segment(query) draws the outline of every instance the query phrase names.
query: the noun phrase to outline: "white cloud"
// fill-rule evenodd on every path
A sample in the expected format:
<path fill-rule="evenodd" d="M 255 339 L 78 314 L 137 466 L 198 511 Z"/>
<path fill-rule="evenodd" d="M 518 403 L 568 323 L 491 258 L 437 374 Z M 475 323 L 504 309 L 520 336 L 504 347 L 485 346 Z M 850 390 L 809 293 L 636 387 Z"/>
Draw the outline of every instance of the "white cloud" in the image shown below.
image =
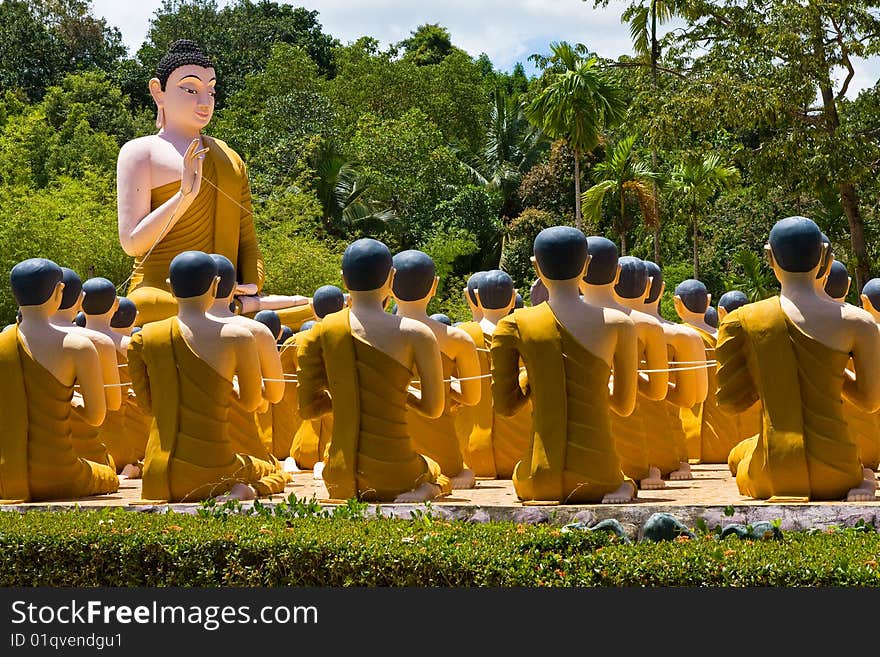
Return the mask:
<path fill-rule="evenodd" d="M 485 51 L 497 69 L 510 70 L 516 62 L 522 62 L 529 73 L 535 69 L 527 62 L 528 56 L 536 52 L 547 53 L 551 41 L 581 42 L 602 56 L 611 57 L 632 53 L 628 28 L 620 23 L 620 14 L 627 3 L 613 0 L 605 9 L 593 9 L 591 0 L 394 0 L 302 0 L 288 3 L 320 12 L 318 18 L 324 30 L 345 44 L 363 36 L 373 36 L 384 46 L 403 40 L 420 24 L 438 23 L 449 29 L 454 43 L 475 56 Z M 93 0 L 93 11 L 120 29 L 131 54 L 136 52 L 147 33 L 150 19 L 162 0 Z M 876 83 L 880 74 L 880 57 L 855 61 L 856 75 L 851 84 L 848 96 L 854 98 L 859 91 Z"/>

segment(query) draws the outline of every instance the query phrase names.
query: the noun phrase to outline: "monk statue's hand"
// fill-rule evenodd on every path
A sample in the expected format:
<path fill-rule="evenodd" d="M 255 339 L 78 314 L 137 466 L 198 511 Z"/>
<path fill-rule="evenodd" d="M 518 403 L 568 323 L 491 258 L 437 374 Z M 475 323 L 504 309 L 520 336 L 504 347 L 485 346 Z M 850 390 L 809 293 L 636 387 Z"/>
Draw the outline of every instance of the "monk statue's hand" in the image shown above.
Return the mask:
<path fill-rule="evenodd" d="M 200 140 L 197 138 L 191 142 L 184 155 L 183 160 L 181 176 L 181 194 L 183 199 L 190 200 L 194 199 L 198 194 L 200 190 L 202 180 L 203 164 L 204 158 L 209 149 L 205 148 L 199 149 Z"/>
<path fill-rule="evenodd" d="M 79 408 L 81 409 L 85 407 L 84 400 L 81 394 L 77 392 L 74 392 L 70 403 L 75 408 Z"/>
<path fill-rule="evenodd" d="M 234 294 L 237 296 L 254 296 L 258 294 L 258 285 L 251 283 L 246 283 L 244 284 L 238 284 L 236 285 Z"/>

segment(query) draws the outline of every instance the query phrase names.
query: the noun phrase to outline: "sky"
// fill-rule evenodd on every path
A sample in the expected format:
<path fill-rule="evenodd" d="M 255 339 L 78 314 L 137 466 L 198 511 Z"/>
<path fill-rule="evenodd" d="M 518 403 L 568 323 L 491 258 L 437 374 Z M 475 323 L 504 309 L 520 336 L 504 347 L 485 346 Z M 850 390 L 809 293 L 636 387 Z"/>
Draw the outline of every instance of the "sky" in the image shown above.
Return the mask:
<path fill-rule="evenodd" d="M 419 24 L 438 23 L 449 30 L 454 44 L 476 57 L 485 51 L 496 69 L 510 71 L 517 62 L 521 62 L 530 76 L 535 68 L 528 60 L 529 55 L 536 53 L 549 54 L 549 42 L 558 41 L 581 42 L 602 56 L 611 58 L 632 53 L 628 27 L 620 22 L 620 15 L 628 3 L 623 0 L 610 0 L 607 8 L 593 9 L 592 0 L 403 0 L 302 0 L 287 3 L 318 11 L 318 19 L 325 32 L 347 44 L 362 36 L 373 36 L 384 46 L 404 40 Z M 145 38 L 151 16 L 162 4 L 161 0 L 92 0 L 93 13 L 119 28 L 130 53 L 135 53 Z M 856 74 L 850 86 L 848 97 L 854 98 L 860 90 L 873 86 L 880 75 L 880 58 L 855 61 Z M 841 68 L 839 79 L 845 74 Z"/>

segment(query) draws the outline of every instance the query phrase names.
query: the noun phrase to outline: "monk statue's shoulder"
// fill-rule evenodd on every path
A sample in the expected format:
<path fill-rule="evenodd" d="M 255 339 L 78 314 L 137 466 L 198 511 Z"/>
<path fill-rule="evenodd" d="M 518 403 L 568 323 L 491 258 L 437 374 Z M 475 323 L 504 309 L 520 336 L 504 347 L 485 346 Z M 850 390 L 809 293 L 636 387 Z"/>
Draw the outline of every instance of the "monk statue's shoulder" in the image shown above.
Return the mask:
<path fill-rule="evenodd" d="M 432 329 L 419 321 L 406 317 L 402 317 L 400 321 L 399 330 L 405 335 L 413 339 L 422 341 L 427 340 L 436 341 L 436 337 Z"/>
<path fill-rule="evenodd" d="M 603 315 L 606 324 L 628 327 L 634 327 L 635 323 L 632 318 L 622 311 L 612 308 L 607 308 L 603 308 Z"/>
<path fill-rule="evenodd" d="M 69 332 L 64 335 L 62 342 L 62 346 L 65 351 L 76 352 L 85 351 L 89 351 L 97 353 L 97 348 L 90 338 L 82 333 L 74 332 Z"/>
<path fill-rule="evenodd" d="M 463 347 L 467 347 L 469 346 L 474 347 L 476 346 L 472 338 L 469 333 L 457 327 L 450 327 L 446 327 L 446 333 L 448 338 Z"/>

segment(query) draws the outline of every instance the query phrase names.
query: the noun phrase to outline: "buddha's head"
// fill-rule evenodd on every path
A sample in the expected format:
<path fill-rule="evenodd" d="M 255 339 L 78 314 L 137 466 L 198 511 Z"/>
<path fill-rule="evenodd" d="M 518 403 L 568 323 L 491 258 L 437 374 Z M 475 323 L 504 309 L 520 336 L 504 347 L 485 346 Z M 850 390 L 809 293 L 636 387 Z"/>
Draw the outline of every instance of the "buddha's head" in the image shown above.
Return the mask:
<path fill-rule="evenodd" d="M 172 43 L 167 51 L 157 64 L 156 75 L 149 81 L 149 90 L 157 106 L 156 128 L 167 128 L 187 134 L 196 134 L 208 125 L 213 115 L 215 102 L 216 71 L 213 64 L 194 41 L 183 39 Z"/>
<path fill-rule="evenodd" d="M 587 242 L 590 259 L 586 274 L 582 279 L 587 286 L 605 286 L 615 284 L 619 273 L 619 253 L 616 245 L 612 241 L 600 236 L 588 236 Z"/>
<path fill-rule="evenodd" d="M 374 292 L 379 292 L 379 303 L 391 294 L 394 275 L 393 260 L 391 252 L 385 244 L 372 238 L 362 238 L 353 242 L 345 249 L 342 259 L 342 277 L 345 285 L 354 299 L 359 293 Z"/>
<path fill-rule="evenodd" d="M 644 305 L 653 307 L 659 304 L 660 299 L 665 289 L 665 283 L 661 268 L 654 261 L 645 260 L 644 263 L 650 281 L 650 285 L 643 301 Z"/>
<path fill-rule="evenodd" d="M 281 329 L 282 325 L 280 317 L 275 310 L 265 309 L 255 313 L 254 320 L 266 326 L 272 334 L 273 338 L 277 341 L 281 333 Z"/>
<path fill-rule="evenodd" d="M 116 310 L 118 306 L 118 299 L 115 286 L 110 280 L 102 277 L 95 277 L 87 280 L 83 283 L 83 290 L 82 309 L 86 316 L 97 316 L 112 315 Z"/>
<path fill-rule="evenodd" d="M 61 305 L 58 311 L 67 311 L 70 315 L 71 320 L 80 309 L 83 293 L 83 285 L 80 276 L 73 270 L 62 266 L 64 289 Z"/>
<path fill-rule="evenodd" d="M 579 283 L 591 263 L 586 236 L 579 229 L 567 226 L 554 226 L 542 230 L 534 239 L 532 262 L 538 276 L 548 291 L 548 297 L 552 297 L 554 285 L 558 282 L 575 280 Z"/>
<path fill-rule="evenodd" d="M 484 271 L 479 271 L 472 274 L 468 279 L 466 283 L 465 294 L 465 299 L 471 311 L 474 321 L 479 321 L 483 317 L 479 308 L 475 291 L 480 285 L 482 278 L 486 272 Z"/>
<path fill-rule="evenodd" d="M 60 306 L 64 288 L 62 268 L 53 261 L 43 258 L 30 258 L 15 265 L 10 272 L 10 283 L 13 296 L 20 309 L 34 308 L 49 315 L 54 314 Z"/>
<path fill-rule="evenodd" d="M 479 306 L 487 315 L 499 314 L 504 315 L 509 313 L 515 302 L 515 290 L 512 278 L 504 271 L 496 269 L 486 271 L 480 282 L 480 286 L 475 291 Z"/>
<path fill-rule="evenodd" d="M 435 313 L 431 315 L 430 314 L 430 318 L 440 323 L 444 324 L 448 326 L 452 326 L 452 322 L 450 318 L 446 314 L 442 313 Z"/>
<path fill-rule="evenodd" d="M 118 306 L 115 312 L 110 319 L 110 324 L 111 328 L 116 329 L 120 331 L 124 331 L 132 328 L 136 320 L 137 314 L 137 307 L 135 303 L 127 297 L 118 297 Z"/>
<path fill-rule="evenodd" d="M 426 306 L 428 302 L 435 294 L 439 279 L 436 275 L 435 262 L 425 253 L 418 250 L 406 250 L 394 255 L 393 260 L 393 265 L 395 272 L 392 292 L 398 304 L 404 303 L 418 302 Z"/>
<path fill-rule="evenodd" d="M 874 317 L 875 321 L 880 322 L 880 278 L 872 278 L 863 287 L 860 297 L 863 308 L 869 312 Z"/>
<path fill-rule="evenodd" d="M 641 306 L 648 292 L 651 282 L 646 266 L 641 259 L 630 256 L 619 257 L 618 263 L 620 272 L 614 287 L 614 295 L 625 305 L 631 307 Z"/>
<path fill-rule="evenodd" d="M 694 279 L 687 279 L 676 286 L 674 293 L 674 306 L 677 313 L 682 320 L 689 323 L 704 321 L 705 314 L 710 305 L 711 297 L 702 281 Z"/>
<path fill-rule="evenodd" d="M 848 273 L 846 266 L 841 262 L 837 260 L 832 260 L 828 274 L 824 285 L 824 289 L 828 296 L 835 300 L 842 302 L 848 294 L 851 283 L 851 278 Z"/>
<path fill-rule="evenodd" d="M 719 314 L 715 308 L 710 305 L 704 314 L 704 320 L 706 324 L 716 329 L 718 328 L 719 322 Z"/>
<path fill-rule="evenodd" d="M 749 303 L 748 297 L 741 290 L 731 290 L 723 294 L 719 300 L 717 309 L 719 320 L 723 320 L 726 315 Z"/>
<path fill-rule="evenodd" d="M 800 216 L 791 216 L 777 222 L 771 230 L 768 243 L 765 247 L 769 257 L 771 266 L 778 280 L 788 279 L 793 275 L 804 275 L 811 273 L 813 278 L 817 277 L 830 246 L 817 225 L 810 219 Z"/>
<path fill-rule="evenodd" d="M 237 273 L 235 265 L 225 256 L 214 253 L 209 255 L 215 263 L 217 267 L 217 275 L 221 278 L 215 293 L 217 299 L 226 301 L 232 299 L 237 282 Z"/>
<path fill-rule="evenodd" d="M 313 311 L 316 317 L 322 319 L 329 314 L 337 312 L 343 309 L 346 304 L 345 296 L 342 290 L 336 286 L 332 285 L 322 285 L 313 292 L 312 301 Z"/>
<path fill-rule="evenodd" d="M 214 302 L 220 281 L 217 264 L 210 254 L 199 251 L 184 251 L 173 258 L 169 266 L 169 282 L 172 293 L 178 301 L 181 309 L 186 305 L 194 305 L 205 312 Z"/>
<path fill-rule="evenodd" d="M 277 341 L 278 346 L 282 345 L 295 334 L 293 330 L 290 326 L 282 324 L 281 331 Z"/>

